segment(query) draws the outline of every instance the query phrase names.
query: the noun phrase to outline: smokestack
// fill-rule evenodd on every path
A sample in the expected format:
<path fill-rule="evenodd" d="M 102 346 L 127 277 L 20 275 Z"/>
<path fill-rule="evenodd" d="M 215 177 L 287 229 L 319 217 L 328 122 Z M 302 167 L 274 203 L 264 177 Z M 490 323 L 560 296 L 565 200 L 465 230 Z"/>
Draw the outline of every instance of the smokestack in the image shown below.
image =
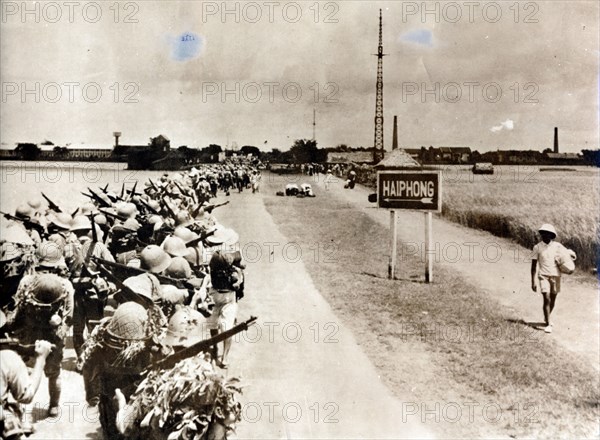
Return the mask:
<path fill-rule="evenodd" d="M 558 133 L 558 127 L 555 127 L 554 130 L 554 153 L 559 153 Z"/>
<path fill-rule="evenodd" d="M 397 116 L 394 116 L 393 135 L 392 150 L 394 150 L 398 148 L 398 142 L 397 123 Z"/>

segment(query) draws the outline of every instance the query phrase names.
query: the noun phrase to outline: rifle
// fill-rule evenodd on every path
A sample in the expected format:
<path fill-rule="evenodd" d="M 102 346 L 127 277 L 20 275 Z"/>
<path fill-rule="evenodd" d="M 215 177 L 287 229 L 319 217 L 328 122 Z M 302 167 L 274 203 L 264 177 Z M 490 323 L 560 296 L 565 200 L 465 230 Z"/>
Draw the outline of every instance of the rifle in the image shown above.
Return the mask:
<path fill-rule="evenodd" d="M 103 214 L 107 216 L 121 221 L 125 221 L 126 220 L 125 218 L 120 216 L 117 214 L 107 211 L 104 210 L 100 208 L 99 207 L 98 211 Z"/>
<path fill-rule="evenodd" d="M 45 237 L 46 233 L 43 226 L 29 219 L 23 219 L 1 211 L 0 212 L 3 216 L 9 220 L 17 221 L 23 223 L 24 226 L 27 227 L 34 229 L 39 233 L 41 237 Z"/>
<path fill-rule="evenodd" d="M 143 199 L 140 199 L 141 204 L 147 208 L 148 210 L 154 214 L 158 214 L 160 212 L 156 210 L 156 209 L 149 205 L 150 204 Z"/>
<path fill-rule="evenodd" d="M 62 211 L 58 205 L 56 204 L 42 192 L 41 194 L 44 199 L 48 202 L 49 208 L 59 213 L 63 212 Z"/>
<path fill-rule="evenodd" d="M 88 190 L 91 195 L 92 198 L 102 207 L 112 207 L 110 206 L 112 205 L 102 198 L 92 190 L 88 186 Z"/>
<path fill-rule="evenodd" d="M 133 301 L 141 305 L 146 308 L 151 307 L 154 303 L 152 299 L 145 296 L 137 293 L 124 284 L 119 278 L 114 275 L 105 267 L 101 264 L 98 264 L 97 267 L 100 272 L 110 281 L 114 283 L 121 291 L 126 301 Z M 97 260 L 99 259 L 92 257 Z"/>
<path fill-rule="evenodd" d="M 207 238 L 215 234 L 216 230 L 216 228 L 209 231 L 207 231 L 203 230 L 200 234 L 198 238 L 192 240 L 186 243 L 186 247 L 193 247 L 197 245 L 201 240 L 204 244 L 204 242 Z"/>
<path fill-rule="evenodd" d="M 35 355 L 35 344 L 21 344 L 18 340 L 11 338 L 2 338 L 0 341 L 0 350 L 12 350 L 16 352 L 22 356 L 31 356 Z"/>
<path fill-rule="evenodd" d="M 162 283 L 170 284 L 182 289 L 192 290 L 196 288 L 193 284 L 188 281 L 184 279 L 177 279 L 164 275 L 153 273 L 143 269 L 129 266 L 114 262 L 109 261 L 93 256 L 92 255 L 92 259 L 101 265 L 107 266 L 107 267 L 125 271 L 132 274 L 131 276 L 134 276 L 142 274 L 149 274 L 153 275 Z"/>
<path fill-rule="evenodd" d="M 91 221 L 92 229 L 92 239 L 93 243 L 97 243 L 99 242 L 97 233 L 95 220 L 93 214 L 90 214 L 89 216 Z"/>
<path fill-rule="evenodd" d="M 251 316 L 248 320 L 239 324 L 228 330 L 208 339 L 199 342 L 176 352 L 159 361 L 152 363 L 144 373 L 148 373 L 152 369 L 168 369 L 172 368 L 180 361 L 194 356 L 202 352 L 206 352 L 213 346 L 243 331 L 246 331 L 250 326 L 254 324 L 258 317 Z"/>
<path fill-rule="evenodd" d="M 120 194 L 120 198 L 123 199 L 125 192 L 125 184 L 123 181 L 122 186 Z"/>
<path fill-rule="evenodd" d="M 130 200 L 136 195 L 141 195 L 140 193 L 136 193 L 136 188 L 138 183 L 137 179 L 132 189 L 127 191 L 130 195 L 128 200 Z"/>
<path fill-rule="evenodd" d="M 119 201 L 124 201 L 123 197 L 121 196 L 108 194 L 110 193 L 107 191 L 108 185 L 108 184 L 103 188 L 99 188 L 113 203 Z"/>
<path fill-rule="evenodd" d="M 148 178 L 150 179 L 148 179 L 150 183 L 154 190 L 159 191 L 160 191 L 159 189 L 152 180 L 153 179 Z"/>
<path fill-rule="evenodd" d="M 177 188 L 178 188 L 182 195 L 189 196 L 189 195 L 188 191 L 183 189 L 177 181 L 173 181 L 173 182 Z"/>
<path fill-rule="evenodd" d="M 172 218 L 176 218 L 176 215 L 169 203 L 166 200 L 162 199 L 163 203 L 163 207 L 164 205 L 168 213 Z"/>
<path fill-rule="evenodd" d="M 204 208 L 205 212 L 212 213 L 213 210 L 218 207 L 224 206 L 230 203 L 229 201 L 225 201 L 225 202 L 217 204 L 211 204 L 204 206 Z"/>

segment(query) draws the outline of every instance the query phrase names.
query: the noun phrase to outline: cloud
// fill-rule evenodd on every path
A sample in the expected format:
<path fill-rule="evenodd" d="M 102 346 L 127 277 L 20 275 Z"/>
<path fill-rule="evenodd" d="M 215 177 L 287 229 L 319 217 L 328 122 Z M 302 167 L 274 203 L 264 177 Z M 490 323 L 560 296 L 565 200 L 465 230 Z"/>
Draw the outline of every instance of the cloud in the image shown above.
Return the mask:
<path fill-rule="evenodd" d="M 413 43 L 429 47 L 433 47 L 433 41 L 432 32 L 427 29 L 416 29 L 400 35 L 399 40 L 401 41 Z"/>
<path fill-rule="evenodd" d="M 502 130 L 503 129 L 509 130 L 509 131 L 514 129 L 514 121 L 510 119 L 505 120 L 507 121 L 502 122 L 497 126 L 493 126 L 490 130 L 493 132 L 498 132 Z"/>

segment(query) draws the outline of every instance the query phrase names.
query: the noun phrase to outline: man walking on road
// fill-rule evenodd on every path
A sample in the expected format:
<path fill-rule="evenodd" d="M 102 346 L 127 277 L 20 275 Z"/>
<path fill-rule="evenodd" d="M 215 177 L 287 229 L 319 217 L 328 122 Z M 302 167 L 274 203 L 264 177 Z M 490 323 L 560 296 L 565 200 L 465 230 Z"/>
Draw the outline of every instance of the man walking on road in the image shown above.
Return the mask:
<path fill-rule="evenodd" d="M 543 296 L 543 310 L 545 322 L 544 332 L 548 333 L 552 333 L 552 325 L 550 321 L 550 316 L 554 308 L 557 295 L 560 291 L 561 274 L 556 259 L 562 251 L 568 251 L 563 245 L 557 242 L 553 241 L 556 237 L 556 230 L 551 224 L 545 224 L 540 227 L 539 231 L 542 241 L 538 243 L 534 246 L 532 254 L 531 275 L 532 291 L 537 292 L 536 277 L 536 273 L 539 283 L 540 291 Z"/>

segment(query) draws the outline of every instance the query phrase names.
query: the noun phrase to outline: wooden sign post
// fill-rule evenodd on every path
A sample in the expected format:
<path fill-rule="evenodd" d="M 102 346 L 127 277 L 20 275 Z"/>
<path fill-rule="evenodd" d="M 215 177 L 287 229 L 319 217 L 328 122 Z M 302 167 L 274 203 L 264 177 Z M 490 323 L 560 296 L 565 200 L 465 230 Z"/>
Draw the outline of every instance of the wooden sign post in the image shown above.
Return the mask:
<path fill-rule="evenodd" d="M 395 279 L 395 272 L 397 252 L 397 216 L 395 210 L 390 210 L 390 223 L 391 239 L 391 243 L 390 247 L 391 251 L 389 259 L 388 270 L 388 279 Z"/>
<path fill-rule="evenodd" d="M 389 279 L 394 279 L 396 262 L 397 246 L 397 210 L 416 210 L 425 212 L 425 282 L 430 283 L 433 279 L 433 260 L 430 255 L 433 245 L 432 212 L 441 212 L 442 192 L 440 173 L 436 171 L 419 171 L 388 170 L 377 172 L 377 195 L 378 207 L 390 210 L 390 254 L 388 270 Z"/>

